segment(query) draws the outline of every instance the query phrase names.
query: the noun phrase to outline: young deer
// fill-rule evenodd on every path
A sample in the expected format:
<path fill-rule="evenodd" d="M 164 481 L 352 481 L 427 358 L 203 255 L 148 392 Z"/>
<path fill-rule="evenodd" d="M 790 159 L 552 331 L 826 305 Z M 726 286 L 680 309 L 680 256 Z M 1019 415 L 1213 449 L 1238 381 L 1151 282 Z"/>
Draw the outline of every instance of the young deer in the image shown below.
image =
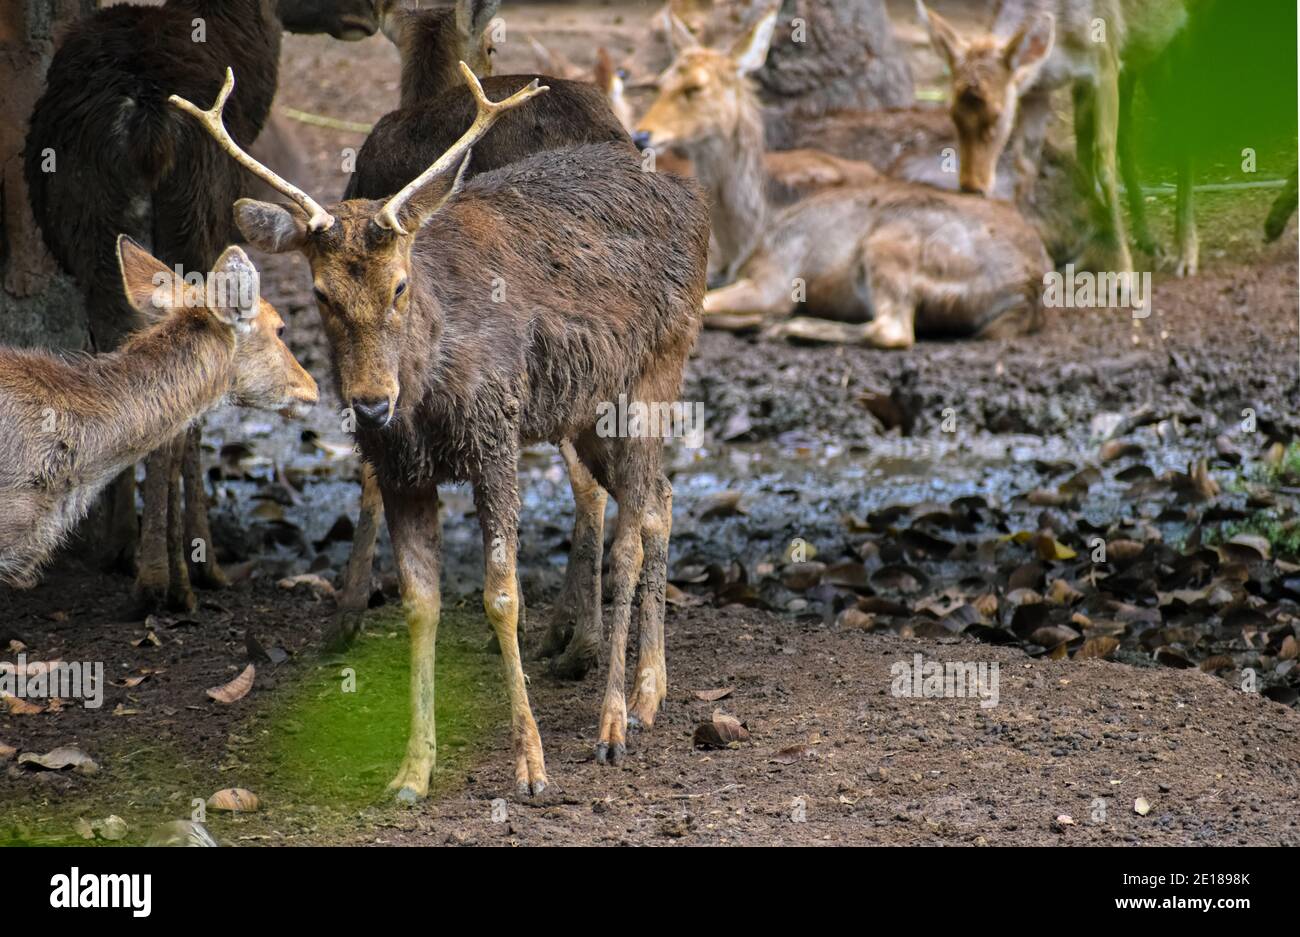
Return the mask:
<path fill-rule="evenodd" d="M 1037 326 L 1042 278 L 1050 266 L 1038 236 L 1010 205 L 878 177 L 871 181 L 815 195 L 773 217 L 763 193 L 763 133 L 758 101 L 747 76 L 762 63 L 775 21 L 774 11 L 760 21 L 727 52 L 698 47 L 684 51 L 660 80 L 661 93 L 641 122 L 653 145 L 683 148 L 713 200 L 713 232 L 725 255 L 732 284 L 705 296 L 705 313 L 733 325 L 750 325 L 787 315 L 797 307 L 799 283 L 807 289 L 802 300 L 810 312 L 837 321 L 795 320 L 773 329 L 773 333 L 834 342 L 860 342 L 888 348 L 910 348 L 917 330 L 958 335 L 1001 336 L 1029 330 Z M 864 179 L 873 178 L 869 167 L 859 167 Z"/>
<path fill-rule="evenodd" d="M 1000 0 L 989 32 L 967 38 L 918 0 L 918 13 L 953 77 L 952 115 L 959 141 L 962 190 L 988 194 L 996 183 L 998 159 L 1009 147 L 1015 158 L 1017 194 L 1030 195 L 1051 114 L 1050 93 L 1057 88 L 1072 86 L 1077 159 L 1084 189 L 1093 204 L 1100 253 L 1093 263 L 1102 268 L 1129 271 L 1133 267 L 1118 195 L 1121 169 L 1140 244 L 1150 248 L 1154 243 L 1146 229 L 1141 189 L 1131 150 L 1132 98 L 1137 78 L 1157 58 L 1186 24 L 1185 0 Z M 1190 166 L 1181 169 L 1178 212 L 1179 276 L 1196 272 L 1198 248 L 1191 204 Z"/>
<path fill-rule="evenodd" d="M 154 323 L 130 335 L 116 352 L 70 361 L 42 352 L 0 348 L 0 575 L 0 582 L 23 588 L 36 585 L 39 569 L 109 481 L 165 440 L 184 432 L 185 427 L 223 400 L 297 416 L 317 399 L 316 384 L 280 340 L 284 325 L 275 310 L 257 296 L 257 272 L 239 247 L 227 248 L 211 271 L 205 300 L 193 300 L 167 286 L 174 281 L 173 271 L 123 234 L 118 241 L 121 286 L 131 307 Z"/>
<path fill-rule="evenodd" d="M 241 178 L 212 144 L 166 108 L 166 93 L 175 90 L 195 99 L 209 100 L 218 88 L 214 78 L 227 64 L 239 69 L 245 80 L 229 109 L 232 133 L 245 144 L 252 143 L 266 120 L 276 88 L 281 35 L 275 0 L 170 0 L 164 7 L 120 5 L 106 8 L 76 23 L 63 37 L 46 77 L 46 88 L 31 116 L 25 150 L 25 176 L 34 214 L 52 254 L 75 279 L 86 297 L 92 340 L 98 351 L 112 350 L 141 322 L 118 290 L 116 237 L 125 231 L 168 263 L 189 271 L 206 271 L 235 235 L 227 207 L 240 195 Z M 220 587 L 225 581 L 212 547 L 199 454 L 199 429 L 193 426 L 183 440 L 165 441 L 148 457 L 147 475 L 174 480 L 183 471 L 186 495 L 183 518 L 178 481 L 146 485 L 144 519 L 136 562 L 136 596 L 142 611 L 162 604 L 183 609 L 194 604 L 185 545 L 199 539 L 208 545 L 207 561 L 193 568 L 201 584 Z M 337 29 L 354 38 L 375 28 L 366 0 L 304 0 L 286 5 L 297 29 Z M 114 548 L 129 555 L 112 559 L 129 564 L 136 531 L 133 471 L 126 471 L 115 485 Z"/>
<path fill-rule="evenodd" d="M 597 759 L 615 764 L 623 758 L 629 713 L 624 696 L 626 646 L 634 593 L 644 564 L 637 680 L 629 717 L 650 726 L 667 689 L 662 630 L 672 489 L 661 467 L 662 439 L 647 435 L 610 439 L 597 433 L 597 409 L 605 401 L 668 402 L 678 397 L 684 365 L 696 338 L 705 279 L 708 219 L 697 188 L 687 180 L 642 171 L 620 142 L 544 152 L 466 181 L 470 151 L 501 116 L 544 91 L 534 83 L 498 104 L 488 100 L 471 70 L 461 66 L 479 113 L 459 141 L 389 201 L 347 200 L 324 209 L 303 192 L 257 166 L 221 127 L 221 99 L 206 113 L 175 97 L 175 103 L 197 117 L 233 156 L 289 196 L 294 208 L 242 199 L 236 206 L 236 222 L 250 242 L 269 252 L 299 251 L 309 263 L 341 398 L 356 412 L 361 451 L 376 473 L 394 546 L 412 643 L 412 725 L 405 761 L 391 785 L 406 802 L 425 795 L 435 758 L 434 645 L 440 610 L 438 484 L 464 480 L 473 486 L 485 555 L 484 607 L 500 646 L 511 705 L 516 784 L 520 793 L 539 793 L 547 784 L 541 743 L 528 701 L 517 636 L 517 455 L 524 443 L 570 441 L 583 467 L 620 503 L 611 561 L 614 591 L 609 677 L 601 713 Z"/>

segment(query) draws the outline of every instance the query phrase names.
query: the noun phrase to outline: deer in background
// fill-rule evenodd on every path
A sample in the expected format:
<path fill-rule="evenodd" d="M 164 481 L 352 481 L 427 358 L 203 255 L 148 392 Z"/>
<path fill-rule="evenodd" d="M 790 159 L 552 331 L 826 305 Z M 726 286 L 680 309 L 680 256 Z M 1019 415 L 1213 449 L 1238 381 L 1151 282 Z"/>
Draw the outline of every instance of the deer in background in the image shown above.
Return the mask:
<path fill-rule="evenodd" d="M 705 274 L 709 217 L 693 182 L 642 170 L 620 142 L 547 151 L 466 180 L 469 154 L 499 117 L 542 92 L 535 82 L 498 104 L 488 100 L 471 70 L 462 68 L 478 113 L 461 139 L 392 198 L 346 200 L 326 208 L 257 165 L 222 128 L 219 103 L 206 113 L 179 99 L 236 159 L 285 193 L 293 207 L 241 199 L 236 208 L 237 225 L 252 244 L 271 252 L 298 251 L 307 258 L 341 396 L 358 416 L 357 438 L 379 481 L 412 641 L 411 729 L 406 758 L 391 786 L 405 802 L 425 796 L 435 759 L 434 648 L 440 611 L 438 484 L 470 481 L 484 541 L 484 607 L 499 643 L 511 705 L 516 787 L 521 794 L 538 794 L 547 784 L 542 747 L 527 695 L 518 642 L 517 459 L 521 444 L 569 441 L 591 477 L 620 503 L 610 562 L 614 591 L 608 680 L 601 712 L 597 760 L 617 764 L 624 756 L 628 720 L 650 726 L 667 690 L 662 632 L 672 489 L 661 467 L 663 439 L 649 435 L 609 438 L 596 432 L 602 401 L 676 401 L 686 360 L 697 337 Z M 630 711 L 625 696 L 625 655 L 633 598 L 644 566 L 638 668 Z"/>
<path fill-rule="evenodd" d="M 953 77 L 952 116 L 958 132 L 962 190 L 987 194 L 995 185 L 998 159 L 1008 147 L 1015 156 L 1017 194 L 1030 196 L 1051 114 L 1050 92 L 1069 85 L 1073 91 L 1076 153 L 1083 189 L 1092 203 L 1097 231 L 1097 256 L 1090 262 L 1099 268 L 1126 271 L 1134 269 L 1118 195 L 1121 170 L 1141 246 L 1154 250 L 1154 242 L 1146 228 L 1143 198 L 1131 149 L 1132 99 L 1136 81 L 1187 24 L 1185 0 L 1001 0 L 988 32 L 965 37 L 918 0 L 918 12 Z M 1178 275 L 1194 275 L 1198 264 L 1198 245 L 1192 207 L 1190 164 L 1180 170 L 1177 217 Z"/>
<path fill-rule="evenodd" d="M 727 52 L 700 47 L 685 50 L 662 77 L 660 94 L 641 122 L 653 145 L 684 148 L 712 199 L 714 234 L 725 253 L 731 284 L 705 296 L 706 319 L 747 328 L 788 315 L 799 304 L 798 283 L 806 286 L 805 309 L 823 319 L 797 319 L 774 327 L 769 334 L 840 343 L 862 343 L 887 348 L 910 348 L 917 332 L 986 337 L 1020 334 L 1038 327 L 1043 276 L 1051 268 L 1037 232 L 1008 204 L 875 176 L 874 180 L 809 197 L 774 216 L 763 194 L 763 127 L 759 104 L 748 76 L 763 62 L 776 20 L 775 10 L 761 19 Z"/>
<path fill-rule="evenodd" d="M 235 234 L 227 208 L 240 194 L 241 177 L 213 144 L 166 107 L 166 95 L 174 89 L 194 99 L 211 100 L 225 66 L 237 67 L 246 79 L 229 110 L 232 133 L 246 145 L 253 142 L 267 118 L 277 82 L 281 29 L 274 0 L 172 0 L 162 7 L 117 5 L 77 22 L 63 38 L 50 66 L 45 89 L 31 116 L 25 151 L 25 176 L 35 218 L 54 257 L 74 277 L 86 297 L 93 345 L 102 352 L 113 349 L 141 322 L 119 291 L 115 246 L 118 233 L 128 233 L 169 264 L 197 273 L 208 269 Z M 147 474 L 167 483 L 146 483 L 144 517 L 135 565 L 135 594 L 141 612 L 160 606 L 189 609 L 194 603 L 185 545 L 197 539 L 207 545 L 206 559 L 192 570 L 201 585 L 220 586 L 226 581 L 216 561 L 199 458 L 199 429 L 192 426 L 185 439 L 163 441 L 147 460 Z M 310 0 L 293 4 L 296 23 L 303 28 L 342 5 L 356 8 L 345 17 L 350 36 L 374 30 L 373 17 L 361 0 Z M 134 471 L 128 468 L 114 486 L 113 539 L 127 554 L 135 542 Z M 186 495 L 183 516 L 178 477 L 183 472 Z M 56 170 L 46 172 L 51 152 Z"/>
<path fill-rule="evenodd" d="M 226 249 L 208 277 L 226 284 L 199 294 L 204 304 L 178 289 L 173 271 L 125 235 L 119 238 L 120 286 L 131 306 L 152 324 L 128 336 L 116 352 L 71 361 L 43 352 L 0 348 L 0 581 L 21 588 L 35 586 L 41 566 L 112 478 L 224 400 L 298 417 L 317 400 L 317 387 L 282 342 L 283 323 L 274 309 L 257 296 L 257 271 L 237 246 Z"/>

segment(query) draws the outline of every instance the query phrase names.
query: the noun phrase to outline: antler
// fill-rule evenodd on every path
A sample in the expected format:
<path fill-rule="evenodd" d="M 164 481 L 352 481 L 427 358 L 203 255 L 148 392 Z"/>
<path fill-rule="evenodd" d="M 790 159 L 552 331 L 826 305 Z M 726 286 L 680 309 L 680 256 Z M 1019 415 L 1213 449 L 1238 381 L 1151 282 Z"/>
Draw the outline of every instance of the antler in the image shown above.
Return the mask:
<path fill-rule="evenodd" d="M 462 159 L 503 113 L 548 90 L 550 86 L 539 86 L 539 79 L 535 79 L 527 86 L 499 103 L 488 100 L 477 78 L 465 62 L 461 61 L 459 67 L 469 86 L 477 106 L 477 115 L 469 128 L 458 141 L 421 174 L 409 183 L 386 203 L 375 217 L 375 222 L 382 227 L 403 235 L 407 234 L 398 221 L 398 213 L 410 198 L 428 183 L 460 164 L 458 179 L 462 177 L 465 167 Z"/>
<path fill-rule="evenodd" d="M 227 67 L 224 84 L 211 109 L 204 111 L 189 101 L 177 95 L 170 95 L 169 103 L 196 118 L 215 139 L 219 145 L 241 165 L 302 208 L 308 215 L 308 228 L 313 231 L 327 229 L 333 225 L 335 219 L 308 195 L 288 182 L 245 152 L 231 136 L 225 126 L 222 117 L 223 108 L 234 87 L 233 69 Z"/>

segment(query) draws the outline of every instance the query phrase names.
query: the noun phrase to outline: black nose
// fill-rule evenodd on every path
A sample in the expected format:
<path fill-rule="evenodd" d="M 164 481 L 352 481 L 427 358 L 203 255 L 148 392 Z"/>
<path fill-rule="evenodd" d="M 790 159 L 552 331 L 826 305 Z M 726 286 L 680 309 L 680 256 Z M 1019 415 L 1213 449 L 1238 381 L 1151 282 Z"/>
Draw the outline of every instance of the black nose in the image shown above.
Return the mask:
<path fill-rule="evenodd" d="M 651 134 L 646 131 L 635 131 L 632 135 L 632 139 L 638 150 L 645 150 L 650 146 Z"/>
<path fill-rule="evenodd" d="M 384 426 L 389 416 L 389 402 L 387 398 L 383 398 L 375 400 L 369 400 L 354 398 L 351 404 L 360 424 L 368 428 L 378 428 Z"/>

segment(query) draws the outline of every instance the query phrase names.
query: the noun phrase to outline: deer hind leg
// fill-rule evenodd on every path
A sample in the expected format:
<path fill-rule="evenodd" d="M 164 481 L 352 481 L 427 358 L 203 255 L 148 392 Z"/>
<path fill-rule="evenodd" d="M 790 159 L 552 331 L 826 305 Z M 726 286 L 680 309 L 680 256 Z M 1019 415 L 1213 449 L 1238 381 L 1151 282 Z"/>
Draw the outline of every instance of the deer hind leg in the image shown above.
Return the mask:
<path fill-rule="evenodd" d="M 133 590 L 134 599 L 139 613 L 149 613 L 162 607 L 166 601 L 169 583 L 168 535 L 169 524 L 168 497 L 172 448 L 170 439 L 146 457 L 143 490 L 143 517 L 140 534 L 137 559 L 137 572 Z"/>
<path fill-rule="evenodd" d="M 184 551 L 189 552 L 192 560 L 196 541 L 201 542 L 202 551 L 200 560 L 195 560 L 192 572 L 193 581 L 202 588 L 217 589 L 224 588 L 230 584 L 217 559 L 209 521 L 209 503 L 203 477 L 200 452 L 201 430 L 196 424 L 189 429 L 184 439 L 181 467 L 185 498 Z"/>
<path fill-rule="evenodd" d="M 169 609 L 181 611 L 191 611 L 198 605 L 191 587 L 185 547 L 185 520 L 181 484 L 181 469 L 185 451 L 187 434 L 182 432 L 172 440 L 167 482 L 167 517 L 166 546 L 168 573 L 167 604 Z"/>
<path fill-rule="evenodd" d="M 518 625 L 521 603 L 518 586 L 517 554 L 518 498 L 513 457 L 508 461 L 509 471 L 493 479 L 483 479 L 475 486 L 475 498 L 483 536 L 485 563 L 484 608 L 499 645 L 511 709 L 511 730 L 517 792 L 522 796 L 542 794 L 548 784 L 539 732 L 529 703 L 518 638 Z"/>
<path fill-rule="evenodd" d="M 1176 238 L 1178 245 L 1178 259 L 1175 266 L 1175 275 L 1180 277 L 1195 276 L 1199 268 L 1199 241 L 1194 211 L 1194 175 L 1193 156 L 1189 153 L 1185 153 L 1179 167 L 1176 216 Z"/>
<path fill-rule="evenodd" d="M 668 550 L 672 521 L 672 487 L 667 478 L 660 473 L 645 514 L 641 532 L 644 563 L 639 625 L 640 639 L 636 677 L 628 714 L 629 726 L 650 728 L 666 695 L 667 685 L 664 629 Z"/>
<path fill-rule="evenodd" d="M 603 552 L 604 517 L 607 501 L 607 494 L 578 455 L 572 443 L 566 439 L 559 447 L 567 465 L 575 503 L 575 520 L 570 552 L 563 588 L 556 604 L 541 656 L 552 656 L 550 668 L 554 675 L 568 679 L 581 679 L 598 660 L 602 644 L 601 571 Z"/>
<path fill-rule="evenodd" d="M 435 654 L 441 602 L 440 591 L 441 541 L 437 491 L 422 496 L 401 496 L 384 492 L 383 501 L 394 549 L 403 604 L 410 635 L 410 730 L 406 752 L 400 769 L 389 785 L 401 802 L 412 803 L 427 795 L 430 777 L 436 762 L 435 683 Z"/>
<path fill-rule="evenodd" d="M 338 609 L 331 632 L 326 641 L 327 646 L 338 648 L 348 645 L 360 631 L 363 615 L 369 604 L 374 555 L 383 505 L 378 481 L 373 468 L 369 463 L 363 462 L 361 468 L 361 481 L 362 491 L 358 522 L 355 529 L 349 561 L 344 574 L 343 587 L 338 598 Z"/>
<path fill-rule="evenodd" d="M 1133 113 L 1133 98 L 1138 74 L 1129 69 L 1122 72 L 1119 79 L 1117 142 L 1119 164 L 1125 189 L 1133 233 L 1134 242 L 1141 251 L 1156 258 L 1160 253 L 1160 245 L 1150 231 L 1137 163 L 1134 142 Z"/>
<path fill-rule="evenodd" d="M 1103 264 L 1103 268 L 1118 272 L 1129 272 L 1133 269 L 1118 192 L 1119 181 L 1117 167 L 1117 138 L 1119 119 L 1118 63 L 1111 58 L 1104 63 L 1096 90 L 1096 113 L 1095 158 L 1096 178 L 1101 205 L 1101 247 L 1114 259 Z"/>
<path fill-rule="evenodd" d="M 704 324 L 707 328 L 734 331 L 756 328 L 771 320 L 785 316 L 794 310 L 796 304 L 793 296 L 794 284 L 791 280 L 766 272 L 755 272 L 753 276 L 741 279 L 730 285 L 707 292 L 703 300 Z"/>

